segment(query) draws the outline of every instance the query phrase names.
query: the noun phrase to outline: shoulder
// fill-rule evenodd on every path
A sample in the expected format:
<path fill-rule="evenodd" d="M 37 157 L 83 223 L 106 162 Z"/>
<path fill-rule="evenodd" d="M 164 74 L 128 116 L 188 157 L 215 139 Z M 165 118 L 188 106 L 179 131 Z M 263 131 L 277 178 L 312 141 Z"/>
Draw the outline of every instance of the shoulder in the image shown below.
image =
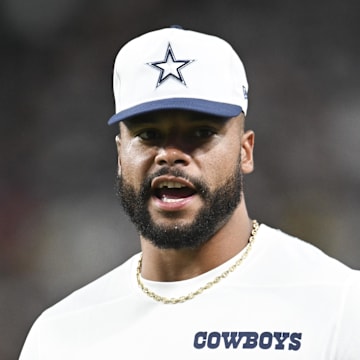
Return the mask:
<path fill-rule="evenodd" d="M 66 349 L 65 342 L 72 343 L 72 334 L 76 333 L 80 327 L 82 332 L 86 333 L 88 324 L 95 321 L 98 327 L 103 323 L 108 323 L 114 315 L 113 309 L 118 308 L 123 309 L 128 307 L 129 303 L 133 302 L 135 290 L 135 277 L 138 255 L 134 256 L 121 265 L 92 282 L 76 291 L 43 312 L 34 323 L 27 337 L 21 354 L 20 359 L 40 359 L 39 346 L 46 348 L 52 352 L 52 345 L 55 348 L 59 346 L 59 339 L 61 339 L 62 344 Z M 72 333 L 71 329 L 75 329 Z"/>
<path fill-rule="evenodd" d="M 132 275 L 135 271 L 134 267 L 136 267 L 138 255 L 138 253 L 121 265 L 81 288 L 75 291 L 56 304 L 47 309 L 41 316 L 42 319 L 74 312 L 101 305 L 129 297 L 133 292 L 133 288 Z"/>
<path fill-rule="evenodd" d="M 285 279 L 290 282 L 304 282 L 308 284 L 334 284 L 342 285 L 353 279 L 359 279 L 360 272 L 350 268 L 336 259 L 329 256 L 320 249 L 313 245 L 307 242 L 285 233 L 280 230 L 272 228 L 263 224 L 260 227 L 258 235 L 258 254 L 263 268 L 265 267 L 272 278 Z"/>

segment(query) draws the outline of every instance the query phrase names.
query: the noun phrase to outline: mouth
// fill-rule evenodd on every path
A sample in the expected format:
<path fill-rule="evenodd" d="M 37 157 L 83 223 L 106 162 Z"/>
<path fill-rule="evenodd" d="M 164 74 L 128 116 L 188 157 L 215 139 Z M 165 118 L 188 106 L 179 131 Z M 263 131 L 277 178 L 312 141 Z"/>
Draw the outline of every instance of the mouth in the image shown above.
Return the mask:
<path fill-rule="evenodd" d="M 165 178 L 161 177 L 156 179 L 155 180 L 152 185 L 153 189 L 154 196 L 161 201 L 165 203 L 175 203 L 183 201 L 188 198 L 196 194 L 196 190 L 192 184 L 183 179 L 177 178 Z"/>

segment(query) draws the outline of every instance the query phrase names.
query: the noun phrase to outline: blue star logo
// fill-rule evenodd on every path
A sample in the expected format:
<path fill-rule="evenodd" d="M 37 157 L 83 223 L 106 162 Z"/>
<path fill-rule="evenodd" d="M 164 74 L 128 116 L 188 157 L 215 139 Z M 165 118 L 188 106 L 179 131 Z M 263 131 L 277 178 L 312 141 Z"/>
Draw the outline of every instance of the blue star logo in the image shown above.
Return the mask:
<path fill-rule="evenodd" d="M 182 69 L 194 61 L 195 60 L 176 60 L 175 56 L 170 43 L 169 43 L 166 51 L 164 60 L 162 61 L 150 62 L 146 64 L 155 68 L 160 71 L 159 77 L 157 82 L 156 87 L 158 87 L 164 82 L 171 77 L 182 83 L 182 84 L 186 86 L 186 83 L 183 76 L 181 72 Z"/>

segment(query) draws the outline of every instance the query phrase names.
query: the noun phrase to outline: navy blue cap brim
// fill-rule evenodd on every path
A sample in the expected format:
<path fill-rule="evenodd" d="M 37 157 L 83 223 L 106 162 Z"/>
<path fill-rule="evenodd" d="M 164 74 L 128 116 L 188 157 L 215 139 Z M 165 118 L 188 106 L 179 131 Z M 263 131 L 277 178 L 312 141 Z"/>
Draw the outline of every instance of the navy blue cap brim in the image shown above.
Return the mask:
<path fill-rule="evenodd" d="M 109 119 L 108 124 L 110 125 L 144 113 L 155 111 L 172 109 L 177 110 L 184 110 L 200 112 L 216 116 L 225 117 L 234 117 L 239 115 L 242 111 L 241 106 L 219 102 L 215 102 L 201 99 L 183 98 L 170 98 L 143 103 L 119 112 L 115 114 Z"/>

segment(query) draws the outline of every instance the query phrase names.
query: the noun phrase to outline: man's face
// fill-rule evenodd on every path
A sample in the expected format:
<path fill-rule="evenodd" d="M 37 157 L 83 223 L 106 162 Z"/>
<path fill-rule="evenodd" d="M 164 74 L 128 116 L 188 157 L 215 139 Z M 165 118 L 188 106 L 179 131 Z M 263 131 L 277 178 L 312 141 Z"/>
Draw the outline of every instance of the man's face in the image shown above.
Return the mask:
<path fill-rule="evenodd" d="M 209 239 L 220 228 L 224 225 L 241 201 L 242 185 L 242 167 L 241 156 L 243 152 L 243 125 L 242 118 L 223 119 L 184 111 L 167 111 L 154 113 L 121 123 L 121 135 L 117 140 L 119 159 L 118 193 L 125 210 L 141 235 L 159 248 L 196 248 Z"/>

